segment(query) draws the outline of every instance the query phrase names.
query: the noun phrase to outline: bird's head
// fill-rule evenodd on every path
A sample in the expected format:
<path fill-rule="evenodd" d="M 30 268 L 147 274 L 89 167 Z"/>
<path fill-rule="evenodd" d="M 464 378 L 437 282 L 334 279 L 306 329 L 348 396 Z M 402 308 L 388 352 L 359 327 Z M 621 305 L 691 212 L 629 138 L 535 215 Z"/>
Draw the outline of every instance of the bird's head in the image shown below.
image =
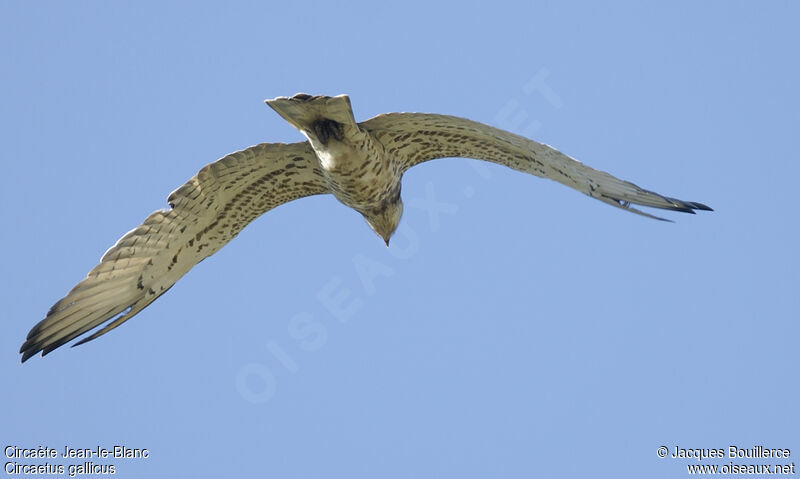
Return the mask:
<path fill-rule="evenodd" d="M 397 228 L 401 218 L 403 210 L 403 205 L 398 187 L 397 193 L 387 200 L 382 202 L 377 208 L 362 213 L 368 224 L 384 241 L 387 247 L 389 246 L 389 240 Z"/>

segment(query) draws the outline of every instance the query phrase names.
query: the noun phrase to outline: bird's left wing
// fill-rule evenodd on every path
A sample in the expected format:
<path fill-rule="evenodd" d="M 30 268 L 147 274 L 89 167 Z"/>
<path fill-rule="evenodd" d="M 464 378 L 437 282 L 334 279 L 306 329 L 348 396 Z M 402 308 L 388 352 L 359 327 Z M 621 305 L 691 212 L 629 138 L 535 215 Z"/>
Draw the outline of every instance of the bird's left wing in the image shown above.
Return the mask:
<path fill-rule="evenodd" d="M 403 171 L 422 162 L 437 158 L 452 157 L 463 157 L 484 160 L 507 166 L 516 170 L 557 181 L 613 206 L 655 219 L 664 220 L 629 206 L 633 204 L 691 213 L 695 210 L 712 210 L 707 206 L 700 203 L 680 200 L 661 195 L 588 166 L 549 146 L 485 124 L 462 118 L 444 115 L 419 113 L 392 113 L 377 116 L 358 125 L 368 131 L 384 145 L 387 155 L 401 162 Z"/>
<path fill-rule="evenodd" d="M 166 291 L 198 262 L 216 252 L 239 233 L 247 224 L 270 209 L 295 199 L 329 192 L 311 146 L 307 142 L 290 144 L 261 144 L 229 155 L 203 168 L 192 178 L 168 197 L 170 209 L 157 211 L 147 217 L 141 225 L 126 234 L 105 253 L 96 267 L 62 299 L 51 308 L 44 319 L 32 328 L 20 350 L 23 362 L 40 351 L 44 355 L 75 338 L 108 321 L 113 320 L 102 329 L 80 341 L 76 345 L 93 339 L 113 329 L 139 312 Z"/>

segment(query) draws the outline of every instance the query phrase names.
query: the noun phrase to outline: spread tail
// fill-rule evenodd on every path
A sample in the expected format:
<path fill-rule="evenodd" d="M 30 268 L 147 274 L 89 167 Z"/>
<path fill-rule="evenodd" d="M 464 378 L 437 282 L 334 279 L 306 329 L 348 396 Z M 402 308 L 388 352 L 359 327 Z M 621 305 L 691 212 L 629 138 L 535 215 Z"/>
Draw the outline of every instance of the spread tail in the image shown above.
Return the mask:
<path fill-rule="evenodd" d="M 352 127 L 357 128 L 348 95 L 341 95 L 333 97 L 325 96 L 313 96 L 303 93 L 299 93 L 290 98 L 279 97 L 265 102 L 279 114 L 279 115 L 307 136 L 309 133 L 316 134 L 320 130 L 337 130 L 348 129 Z"/>

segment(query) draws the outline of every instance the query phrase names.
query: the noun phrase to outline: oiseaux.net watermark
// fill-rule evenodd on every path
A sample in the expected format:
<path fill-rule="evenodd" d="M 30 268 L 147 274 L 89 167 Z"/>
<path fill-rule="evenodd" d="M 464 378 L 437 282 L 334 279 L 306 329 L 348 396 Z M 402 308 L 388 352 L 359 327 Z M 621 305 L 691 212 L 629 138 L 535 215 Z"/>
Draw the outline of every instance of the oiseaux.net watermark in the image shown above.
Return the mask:
<path fill-rule="evenodd" d="M 791 450 L 787 448 L 772 448 L 759 445 L 748 447 L 733 445 L 717 448 L 689 448 L 678 445 L 670 447 L 663 445 L 657 448 L 656 453 L 659 458 L 676 460 L 685 463 L 687 475 L 711 476 L 716 475 L 726 476 L 757 475 L 768 475 L 791 476 L 796 474 L 795 464 L 791 458 Z"/>

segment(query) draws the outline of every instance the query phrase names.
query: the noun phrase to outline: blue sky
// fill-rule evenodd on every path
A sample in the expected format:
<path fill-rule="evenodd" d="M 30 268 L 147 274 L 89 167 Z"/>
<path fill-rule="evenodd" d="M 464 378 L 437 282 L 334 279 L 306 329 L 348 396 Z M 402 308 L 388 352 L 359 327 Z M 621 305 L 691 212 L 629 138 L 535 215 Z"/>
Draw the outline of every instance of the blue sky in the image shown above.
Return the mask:
<path fill-rule="evenodd" d="M 329 2 L 148 3 L 0 2 L 2 190 L 3 299 L 6 331 L 0 339 L 0 367 L 4 384 L 0 438 L 4 446 L 72 448 L 121 446 L 149 449 L 149 459 L 114 461 L 118 477 L 470 477 L 683 477 L 690 460 L 657 457 L 657 447 L 714 448 L 766 446 L 800 452 L 798 349 L 797 155 L 799 7 L 793 2 L 461 2 L 445 6 L 432 2 L 370 3 L 349 7 Z M 598 168 L 669 196 L 706 203 L 717 211 L 696 216 L 666 213 L 676 224 L 656 222 L 617 210 L 550 181 L 469 160 L 446 159 L 419 166 L 406 174 L 403 187 L 406 210 L 401 228 L 388 251 L 357 214 L 328 197 L 308 198 L 280 207 L 251 224 L 236 240 L 190 272 L 171 291 L 128 323 L 97 341 L 20 364 L 17 351 L 29 328 L 90 269 L 109 246 L 153 211 L 166 206 L 166 197 L 204 165 L 232 151 L 265 141 L 301 141 L 301 135 L 263 104 L 263 99 L 300 92 L 350 95 L 358 121 L 388 111 L 422 111 L 459 115 L 531 136 Z"/>

